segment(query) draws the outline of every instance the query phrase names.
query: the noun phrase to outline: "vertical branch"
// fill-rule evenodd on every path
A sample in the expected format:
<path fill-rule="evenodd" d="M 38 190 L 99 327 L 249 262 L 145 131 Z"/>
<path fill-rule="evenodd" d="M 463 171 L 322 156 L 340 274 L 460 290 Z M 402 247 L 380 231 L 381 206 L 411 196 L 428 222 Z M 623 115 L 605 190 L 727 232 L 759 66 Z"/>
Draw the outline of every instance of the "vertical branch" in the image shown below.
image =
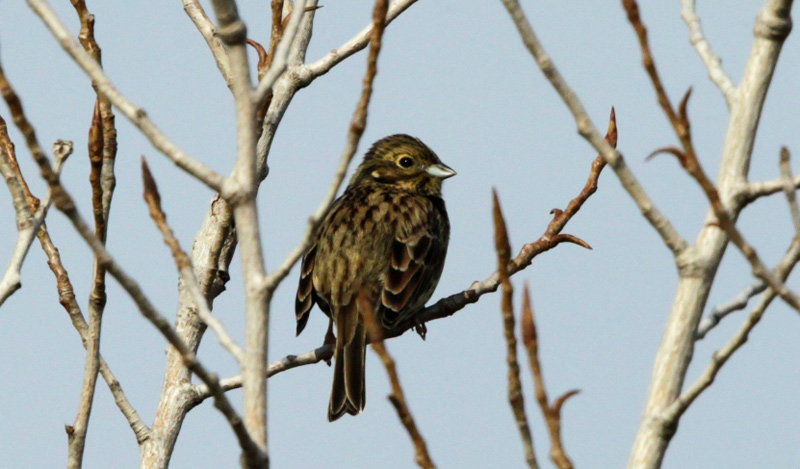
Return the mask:
<path fill-rule="evenodd" d="M 228 48 L 231 71 L 232 88 L 235 101 L 237 121 L 237 157 L 232 176 L 224 184 L 222 194 L 232 207 L 241 254 L 246 306 L 245 319 L 245 347 L 242 367 L 245 426 L 250 436 L 263 452 L 265 461 L 248 461 L 249 466 L 267 466 L 267 387 L 266 383 L 269 315 L 270 298 L 264 288 L 266 275 L 260 236 L 256 203 L 257 187 L 256 156 L 256 114 L 257 106 L 250 77 L 246 46 L 247 32 L 246 27 L 239 15 L 235 0 L 214 0 L 213 5 L 219 24 L 218 34 Z"/>
<path fill-rule="evenodd" d="M 536 391 L 536 398 L 546 422 L 551 441 L 550 456 L 555 465 L 560 469 L 572 469 L 573 465 L 564 448 L 561 436 L 561 408 L 566 400 L 579 392 L 578 390 L 569 391 L 557 399 L 552 407 L 550 406 L 542 374 L 538 351 L 538 338 L 527 281 L 524 287 L 521 326 L 524 343 L 527 351 Z"/>
<path fill-rule="evenodd" d="M 517 342 L 514 330 L 515 323 L 512 304 L 513 288 L 509 279 L 508 268 L 510 257 L 510 246 L 505 222 L 502 213 L 497 193 L 493 189 L 493 215 L 495 230 L 495 246 L 497 253 L 499 279 L 502 290 L 501 306 L 504 325 L 505 338 L 507 346 L 508 380 L 508 397 L 524 446 L 526 460 L 530 468 L 539 468 L 535 455 L 533 441 L 524 407 L 524 400 L 519 376 L 520 372 L 517 357 Z"/>
<path fill-rule="evenodd" d="M 109 211 L 115 185 L 114 166 L 117 148 L 116 139 L 115 117 L 109 102 L 100 92 L 97 81 L 93 80 L 92 85 L 97 95 L 94 112 L 89 134 L 90 183 L 92 191 L 92 202 L 95 225 L 95 234 L 101 242 L 105 243 L 107 236 Z M 93 269 L 93 284 L 89 299 L 89 325 L 87 339 L 87 355 L 79 409 L 74 425 L 68 429 L 69 443 L 69 467 L 76 469 L 82 466 L 82 458 L 100 362 L 100 339 L 103 312 L 106 304 L 105 269 L 95 257 Z M 70 0 L 81 22 L 81 29 L 78 37 L 83 49 L 102 67 L 101 51 L 94 34 L 95 18 L 88 10 L 84 0 Z"/>
<path fill-rule="evenodd" d="M 796 234 L 800 236 L 800 209 L 797 202 L 795 189 L 792 181 L 793 179 L 791 167 L 790 154 L 789 149 L 785 146 L 781 148 L 780 157 L 780 168 L 781 176 L 784 182 L 784 192 L 786 196 Z"/>
<path fill-rule="evenodd" d="M 93 283 L 89 299 L 89 323 L 86 342 L 86 360 L 79 407 L 73 426 L 67 426 L 68 442 L 68 469 L 77 469 L 81 467 L 89 421 L 91 413 L 99 368 L 100 358 L 100 342 L 103 311 L 106 303 L 105 278 L 105 269 L 95 257 L 93 269 Z M 91 169 L 90 178 L 95 229 L 95 234 L 100 241 L 105 243 L 106 227 L 102 199 L 101 175 L 103 162 L 103 136 L 99 105 L 97 101 L 89 131 L 88 148 Z"/>
<path fill-rule="evenodd" d="M 417 427 L 406 401 L 396 368 L 395 362 L 389 353 L 384 343 L 382 331 L 375 319 L 373 306 L 362 289 L 358 296 L 358 304 L 363 316 L 371 344 L 373 349 L 380 358 L 386 370 L 390 380 L 392 391 L 388 398 L 395 409 L 403 425 L 406 429 L 415 448 L 415 460 L 422 469 L 432 469 L 436 467 L 428 452 L 426 442 Z"/>

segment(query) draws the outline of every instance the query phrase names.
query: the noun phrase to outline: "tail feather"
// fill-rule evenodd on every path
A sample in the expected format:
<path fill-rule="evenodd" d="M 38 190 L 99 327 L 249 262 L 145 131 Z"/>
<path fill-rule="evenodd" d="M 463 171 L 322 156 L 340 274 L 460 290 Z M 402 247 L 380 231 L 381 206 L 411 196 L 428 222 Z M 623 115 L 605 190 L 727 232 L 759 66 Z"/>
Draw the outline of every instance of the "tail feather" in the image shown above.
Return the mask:
<path fill-rule="evenodd" d="M 364 409 L 366 401 L 365 380 L 366 330 L 363 321 L 359 320 L 351 341 L 347 344 L 341 347 L 337 344 L 335 355 L 334 375 L 328 415 L 328 421 L 335 421 L 346 413 L 356 415 Z"/>

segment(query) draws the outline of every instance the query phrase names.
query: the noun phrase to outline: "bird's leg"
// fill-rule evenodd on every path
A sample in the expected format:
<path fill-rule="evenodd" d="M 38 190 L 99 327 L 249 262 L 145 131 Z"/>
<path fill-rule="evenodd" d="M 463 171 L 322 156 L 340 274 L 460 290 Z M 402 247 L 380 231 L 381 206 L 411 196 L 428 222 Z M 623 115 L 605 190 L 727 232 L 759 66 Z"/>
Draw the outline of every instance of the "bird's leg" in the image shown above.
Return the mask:
<path fill-rule="evenodd" d="M 336 342 L 336 338 L 333 329 L 333 321 L 332 318 L 329 322 L 329 326 L 324 339 L 323 345 L 330 345 L 335 347 Z M 331 359 L 329 358 L 325 360 L 328 366 L 331 366 Z"/>
<path fill-rule="evenodd" d="M 414 329 L 417 334 L 423 339 L 421 340 L 425 340 L 427 332 L 427 328 L 425 324 L 425 322 L 421 321 L 418 316 L 417 318 L 415 315 L 414 320 Z"/>

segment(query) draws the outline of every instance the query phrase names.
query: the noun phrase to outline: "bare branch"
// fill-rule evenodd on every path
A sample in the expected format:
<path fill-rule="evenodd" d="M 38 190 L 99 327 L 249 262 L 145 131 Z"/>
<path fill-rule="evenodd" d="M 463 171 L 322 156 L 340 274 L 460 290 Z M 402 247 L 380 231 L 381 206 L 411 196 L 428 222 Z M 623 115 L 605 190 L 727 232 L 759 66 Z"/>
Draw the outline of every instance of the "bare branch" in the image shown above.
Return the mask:
<path fill-rule="evenodd" d="M 800 297 L 786 287 L 782 281 L 766 268 L 755 250 L 744 238 L 735 225 L 734 221 L 725 207 L 715 186 L 707 176 L 699 163 L 691 144 L 690 124 L 688 118 L 686 107 L 691 89 L 683 99 L 680 107 L 677 128 L 683 129 L 686 140 L 689 142 L 682 152 L 677 153 L 678 160 L 682 166 L 697 182 L 703 190 L 710 203 L 719 225 L 727 234 L 730 239 L 741 252 L 751 265 L 753 275 L 763 280 L 785 301 L 800 313 Z"/>
<path fill-rule="evenodd" d="M 550 456 L 555 465 L 560 469 L 572 469 L 573 465 L 564 448 L 561 436 L 561 418 L 560 411 L 563 404 L 568 398 L 578 393 L 578 390 L 569 391 L 556 400 L 553 406 L 550 406 L 542 374 L 538 351 L 538 337 L 530 297 L 529 288 L 526 281 L 524 288 L 521 326 L 523 339 L 527 352 L 536 391 L 536 398 L 545 420 L 551 440 Z"/>
<path fill-rule="evenodd" d="M 73 426 L 65 426 L 68 437 L 68 469 L 78 469 L 82 467 L 84 449 L 89 420 L 91 413 L 99 369 L 102 316 L 106 304 L 105 269 L 95 258 L 93 269 L 92 287 L 89 298 L 89 325 L 86 337 L 86 360 L 81 394 L 78 411 Z M 107 228 L 103 207 L 103 190 L 101 186 L 101 177 L 103 161 L 103 135 L 98 96 L 95 106 L 89 133 L 89 145 L 88 152 L 91 166 L 90 181 L 92 193 L 93 212 L 95 221 L 95 234 L 100 241 L 105 243 Z M 85 5 L 82 5 L 85 13 Z"/>
<path fill-rule="evenodd" d="M 784 186 L 783 189 L 786 196 L 796 233 L 800 236 L 800 209 L 796 198 L 795 187 L 792 181 L 793 181 L 790 158 L 790 154 L 788 148 L 784 146 L 781 148 L 780 159 L 780 164 L 781 176 L 784 182 Z"/>
<path fill-rule="evenodd" d="M 767 284 L 762 280 L 758 280 L 744 289 L 736 296 L 727 303 L 713 308 L 712 313 L 701 321 L 696 334 L 696 340 L 701 340 L 719 323 L 722 318 L 735 311 L 740 310 L 745 308 L 749 299 L 766 290 Z M 800 237 L 795 236 L 786 252 L 779 263 L 773 271 L 773 275 L 779 278 L 786 278 L 800 259 Z"/>
<path fill-rule="evenodd" d="M 743 183 L 740 187 L 737 195 L 742 199 L 742 203 L 746 205 L 753 202 L 759 198 L 775 194 L 785 190 L 786 184 L 786 179 L 782 178 L 766 181 L 762 181 Z M 800 188 L 800 175 L 796 175 L 791 180 L 791 186 L 795 189 Z"/>
<path fill-rule="evenodd" d="M 580 135 L 585 138 L 613 169 L 624 188 L 629 194 L 643 215 L 660 236 L 676 258 L 687 249 L 688 245 L 669 221 L 655 206 L 631 172 L 621 154 L 613 149 L 599 134 L 578 98 L 566 82 L 541 44 L 517 0 L 502 0 L 517 28 L 524 44 L 532 55 L 545 76 L 558 93 L 573 115 Z"/>
<path fill-rule="evenodd" d="M 309 247 L 315 233 L 335 198 L 344 180 L 347 170 L 356 152 L 367 123 L 368 108 L 372 93 L 374 79 L 377 73 L 377 59 L 380 52 L 385 24 L 386 13 L 385 2 L 378 1 L 373 12 L 373 25 L 370 38 L 370 48 L 367 60 L 367 69 L 363 80 L 362 91 L 350 124 L 345 147 L 331 185 L 323 201 L 313 215 L 309 218 L 307 228 L 299 245 L 292 250 L 280 266 L 267 279 L 267 287 L 269 291 L 274 291 Z"/>
<path fill-rule="evenodd" d="M 293 10 L 299 13 L 292 15 L 290 20 L 282 32 L 282 38 L 272 54 L 272 61 L 269 68 L 260 80 L 258 85 L 252 96 L 257 108 L 263 104 L 276 81 L 287 68 L 290 49 L 298 30 L 301 20 L 305 14 L 306 0 L 297 0 Z"/>
<path fill-rule="evenodd" d="M 757 306 L 753 309 L 748 318 L 724 347 L 713 354 L 711 362 L 697 381 L 685 391 L 681 395 L 670 407 L 665 410 L 663 417 L 664 425 L 676 425 L 679 418 L 688 408 L 713 382 L 717 374 L 731 356 L 747 341 L 750 332 L 758 323 L 776 295 L 775 289 L 770 288 L 762 296 Z M 773 275 L 782 282 L 786 280 L 793 267 L 800 258 L 800 237 L 795 237 L 790 248 L 792 259 L 778 267 Z"/>
<path fill-rule="evenodd" d="M 219 71 L 229 88 L 232 86 L 230 71 L 230 66 L 227 51 L 223 42 L 216 34 L 216 28 L 210 20 L 198 0 L 183 0 L 184 10 L 195 25 L 200 33 L 203 37 L 211 51 Z"/>
<path fill-rule="evenodd" d="M 206 298 L 202 292 L 189 257 L 181 247 L 172 230 L 167 223 L 166 216 L 161 206 L 161 198 L 155 181 L 143 156 L 142 158 L 142 168 L 144 191 L 144 198 L 148 206 L 151 216 L 162 235 L 165 243 L 170 249 L 181 277 L 192 296 L 199 316 L 216 334 L 220 343 L 237 361 L 241 365 L 243 358 L 243 352 L 227 332 L 219 319 L 212 315 Z"/>
<path fill-rule="evenodd" d="M 391 385 L 392 393 L 387 397 L 394 407 L 402 423 L 409 435 L 415 448 L 415 461 L 422 469 L 432 469 L 436 467 L 428 453 L 426 441 L 419 431 L 407 404 L 397 371 L 395 362 L 389 353 L 383 341 L 381 328 L 376 321 L 373 313 L 374 307 L 370 302 L 363 290 L 359 292 L 357 300 L 372 344 L 372 348 L 380 358 L 387 372 Z M 376 9 L 381 0 L 377 0 Z M 384 6 L 387 1 L 383 0 Z"/>
<path fill-rule="evenodd" d="M 325 344 L 318 348 L 300 355 L 289 355 L 275 362 L 271 363 L 268 367 L 267 378 L 271 377 L 279 373 L 295 368 L 306 365 L 316 364 L 322 361 L 330 362 L 334 352 L 333 346 L 329 344 Z M 194 394 L 193 398 L 194 406 L 211 396 L 208 386 L 202 384 L 198 384 L 193 387 Z M 239 375 L 233 377 L 223 379 L 219 382 L 224 391 L 241 388 L 243 378 Z"/>
<path fill-rule="evenodd" d="M 709 43 L 702 30 L 700 20 L 696 13 L 695 0 L 682 0 L 681 16 L 689 28 L 689 38 L 690 42 L 695 48 L 698 54 L 703 61 L 709 73 L 709 77 L 719 89 L 724 97 L 729 108 L 732 100 L 736 99 L 737 95 L 736 87 L 723 69 L 720 58 L 714 54 Z"/>
<path fill-rule="evenodd" d="M 15 147 L 8 135 L 6 121 L 0 116 L 0 162 L 3 166 L 2 171 L 11 192 L 17 218 L 17 224 L 19 232 L 16 244 L 7 268 L 0 283 L 0 305 L 17 290 L 21 287 L 21 269 L 28 252 L 35 236 L 45 237 L 49 239 L 44 221 L 52 201 L 53 190 L 49 190 L 42 204 L 31 192 L 21 172 L 16 158 Z M 56 147 L 61 151 L 56 151 L 55 173 L 59 174 L 64 163 L 72 151 L 72 143 L 58 141 Z M 16 95 L 8 82 L 5 82 L 4 95 L 16 97 Z M 22 113 L 22 108 L 20 104 L 15 110 Z M 4 79 L 0 74 L 0 79 Z M 35 209 L 35 213 L 30 212 Z"/>
<path fill-rule="evenodd" d="M 237 158 L 231 177 L 227 179 L 222 195 L 232 206 L 235 222 L 237 239 L 240 244 L 245 295 L 245 346 L 242 365 L 244 412 L 247 439 L 240 438 L 244 462 L 250 468 L 268 466 L 267 439 L 267 396 L 266 381 L 270 298 L 264 287 L 265 269 L 258 222 L 256 199 L 258 181 L 256 167 L 256 115 L 258 107 L 253 93 L 247 54 L 247 33 L 245 24 L 240 17 L 235 0 L 212 0 L 219 27 L 218 34 L 228 48 L 233 96 L 235 101 L 237 125 Z"/>
<path fill-rule="evenodd" d="M 495 245 L 497 256 L 499 280 L 502 287 L 501 309 L 502 313 L 506 346 L 508 370 L 508 398 L 524 446 L 526 462 L 530 468 L 539 468 L 533 445 L 533 440 L 525 410 L 520 378 L 520 371 L 517 356 L 517 340 L 515 334 L 515 323 L 512 300 L 513 296 L 513 288 L 509 279 L 508 268 L 510 257 L 510 245 L 507 230 L 496 191 L 493 188 L 493 217 L 495 232 Z"/>
<path fill-rule="evenodd" d="M 335 66 L 347 58 L 366 47 L 370 40 L 374 26 L 374 20 L 373 23 L 366 27 L 348 41 L 316 61 L 303 66 L 299 71 L 299 78 L 301 82 L 301 86 L 306 86 L 316 78 L 326 73 Z M 391 4 L 385 17 L 385 25 L 389 24 L 398 16 L 418 0 L 395 0 Z"/>
<path fill-rule="evenodd" d="M 105 74 L 96 60 L 79 45 L 75 41 L 45 0 L 28 0 L 28 4 L 41 19 L 62 47 L 96 84 L 97 90 L 125 115 L 150 141 L 152 145 L 171 160 L 178 166 L 215 191 L 220 191 L 223 185 L 224 178 L 203 163 L 193 158 L 174 144 L 152 121 L 143 109 L 137 107 L 123 96 L 114 86 Z"/>

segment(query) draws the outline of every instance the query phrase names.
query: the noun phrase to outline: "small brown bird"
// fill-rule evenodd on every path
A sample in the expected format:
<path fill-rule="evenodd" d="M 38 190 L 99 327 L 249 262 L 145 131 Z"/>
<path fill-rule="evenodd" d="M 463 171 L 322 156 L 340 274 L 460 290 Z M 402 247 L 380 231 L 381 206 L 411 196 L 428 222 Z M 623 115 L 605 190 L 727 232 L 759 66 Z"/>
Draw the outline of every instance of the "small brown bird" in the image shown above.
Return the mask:
<path fill-rule="evenodd" d="M 328 414 L 329 421 L 334 421 L 346 413 L 357 416 L 365 407 L 365 351 L 367 335 L 363 314 L 356 305 L 359 292 L 364 291 L 370 304 L 374 305 L 374 318 L 387 331 L 417 313 L 432 295 L 443 269 L 449 238 L 449 222 L 441 192 L 443 180 L 457 173 L 442 163 L 434 152 L 418 139 L 407 135 L 393 135 L 377 141 L 366 154 L 342 196 L 334 202 L 318 230 L 314 241 L 303 258 L 296 300 L 297 335 L 304 329 L 315 302 L 336 327 L 335 361 L 333 382 Z"/>

